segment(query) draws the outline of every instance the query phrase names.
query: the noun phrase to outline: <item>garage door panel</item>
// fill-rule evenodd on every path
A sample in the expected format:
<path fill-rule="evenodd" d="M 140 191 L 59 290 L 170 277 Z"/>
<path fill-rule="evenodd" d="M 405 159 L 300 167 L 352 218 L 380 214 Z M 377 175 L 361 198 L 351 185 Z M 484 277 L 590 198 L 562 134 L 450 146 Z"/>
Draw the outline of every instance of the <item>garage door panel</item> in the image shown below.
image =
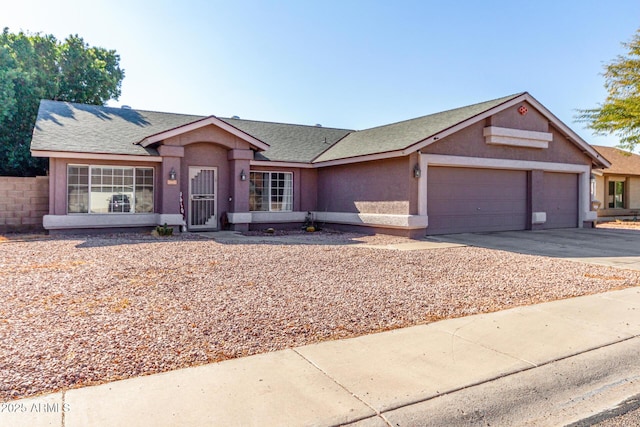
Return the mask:
<path fill-rule="evenodd" d="M 543 210 L 546 214 L 547 219 L 544 225 L 544 229 L 563 228 L 570 228 L 577 227 L 578 209 L 578 174 L 544 172 L 543 181 L 544 191 L 543 206 Z"/>
<path fill-rule="evenodd" d="M 429 167 L 427 177 L 427 205 L 429 220 L 427 234 L 440 234 L 462 232 L 496 231 L 519 230 L 528 228 L 527 189 L 527 171 L 522 171 L 435 167 Z"/>

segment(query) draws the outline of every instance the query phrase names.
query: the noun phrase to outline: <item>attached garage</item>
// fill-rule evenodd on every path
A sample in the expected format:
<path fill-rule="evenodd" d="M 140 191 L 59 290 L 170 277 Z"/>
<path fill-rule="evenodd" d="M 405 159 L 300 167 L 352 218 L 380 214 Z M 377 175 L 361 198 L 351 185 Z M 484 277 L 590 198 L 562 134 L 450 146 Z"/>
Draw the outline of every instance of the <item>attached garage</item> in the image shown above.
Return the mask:
<path fill-rule="evenodd" d="M 446 167 L 429 167 L 427 175 L 427 200 L 429 224 L 427 228 L 427 234 L 443 234 L 452 233 L 521 230 L 528 228 L 527 171 Z"/>
<path fill-rule="evenodd" d="M 562 173 L 544 172 L 543 183 L 544 190 L 543 201 L 543 210 L 546 214 L 546 221 L 544 224 L 544 229 L 563 228 L 573 228 L 578 226 L 578 175 L 570 173 Z"/>

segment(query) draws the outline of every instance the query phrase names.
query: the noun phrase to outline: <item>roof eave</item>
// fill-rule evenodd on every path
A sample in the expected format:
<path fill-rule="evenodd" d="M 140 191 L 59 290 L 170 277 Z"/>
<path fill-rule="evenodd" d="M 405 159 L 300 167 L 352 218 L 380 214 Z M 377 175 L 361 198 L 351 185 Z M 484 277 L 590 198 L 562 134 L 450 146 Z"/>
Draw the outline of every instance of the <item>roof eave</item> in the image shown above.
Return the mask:
<path fill-rule="evenodd" d="M 584 154 L 591 158 L 595 166 L 609 168 L 612 164 L 572 130 L 567 126 L 537 100 L 527 92 L 524 93 L 487 110 L 435 134 L 428 136 L 424 139 L 416 142 L 403 150 L 403 154 L 407 155 L 436 142 L 441 139 L 497 113 L 505 109 L 513 106 L 521 102 L 526 101 L 531 104 L 549 119 L 549 121 L 557 128 L 570 140 L 581 148 Z"/>
<path fill-rule="evenodd" d="M 169 138 L 193 131 L 209 125 L 214 125 L 224 130 L 245 141 L 254 147 L 261 151 L 267 150 L 270 146 L 266 143 L 242 131 L 236 127 L 214 116 L 209 116 L 190 123 L 145 137 L 144 139 L 135 143 L 145 148 Z"/>
<path fill-rule="evenodd" d="M 87 160 L 107 160 L 153 162 L 162 162 L 162 157 L 154 155 L 119 154 L 117 153 L 96 153 L 88 152 L 66 151 L 46 150 L 32 149 L 31 153 L 33 157 L 60 158 Z"/>
<path fill-rule="evenodd" d="M 526 101 L 533 105 L 537 109 L 545 115 L 555 127 L 563 133 L 567 139 L 572 141 L 582 149 L 584 154 L 588 155 L 592 160 L 596 167 L 603 167 L 607 168 L 611 167 L 611 163 L 603 156 L 598 153 L 595 149 L 564 123 L 532 96 L 526 92 L 524 95 Z"/>

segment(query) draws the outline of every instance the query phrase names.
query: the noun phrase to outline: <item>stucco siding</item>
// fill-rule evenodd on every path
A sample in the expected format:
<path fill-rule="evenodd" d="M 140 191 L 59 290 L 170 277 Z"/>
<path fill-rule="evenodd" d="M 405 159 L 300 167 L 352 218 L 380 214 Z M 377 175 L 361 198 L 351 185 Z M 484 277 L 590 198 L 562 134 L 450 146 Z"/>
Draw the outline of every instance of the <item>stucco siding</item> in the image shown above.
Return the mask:
<path fill-rule="evenodd" d="M 388 214 L 410 214 L 410 202 L 412 198 L 412 171 L 409 155 L 407 157 L 322 168 L 318 172 L 318 211 L 337 212 Z"/>
<path fill-rule="evenodd" d="M 633 209 L 636 210 L 640 209 L 640 177 L 629 177 L 627 185 L 628 195 L 628 205 L 629 209 Z"/>
<path fill-rule="evenodd" d="M 536 127 L 534 119 L 522 123 L 512 118 L 507 110 L 484 121 L 479 122 L 425 147 L 421 152 L 431 154 L 439 154 L 486 158 L 492 158 L 516 160 L 579 164 L 591 165 L 591 159 L 576 146 L 570 142 L 556 130 L 548 127 L 548 122 L 540 123 Z M 546 132 L 551 132 L 553 140 L 549 142 L 548 148 L 535 148 L 492 145 L 486 144 L 483 129 L 488 126 L 497 126 L 514 129 L 523 129 L 518 126 L 525 126 L 524 130 L 531 130 L 540 131 L 545 128 L 545 124 L 547 124 Z M 528 115 L 535 117 L 535 112 L 530 109 Z"/>
<path fill-rule="evenodd" d="M 318 172 L 314 169 L 301 169 L 299 174 L 300 178 L 298 186 L 300 190 L 300 205 L 299 209 L 302 211 L 313 211 L 317 210 L 317 203 L 318 199 L 317 192 L 318 188 L 317 184 L 318 178 Z M 294 187 L 296 184 L 294 181 Z"/>
<path fill-rule="evenodd" d="M 600 204 L 599 209 L 603 209 L 605 206 L 605 201 L 606 203 L 605 196 L 606 192 L 605 191 L 605 180 L 604 176 L 596 176 L 596 186 L 595 199 L 600 202 Z"/>
<path fill-rule="evenodd" d="M 499 112 L 489 118 L 489 122 L 487 125 L 509 128 L 540 132 L 549 132 L 549 121 L 530 104 L 526 102 L 524 102 L 514 107 Z M 528 109 L 527 114 L 523 115 L 518 112 L 520 105 Z"/>
<path fill-rule="evenodd" d="M 186 146 L 190 144 L 206 142 L 213 143 L 225 146 L 228 149 L 249 149 L 250 145 L 245 141 L 230 133 L 213 125 L 211 125 L 198 129 L 173 137 L 169 138 L 163 142 L 165 145 L 182 146 Z"/>

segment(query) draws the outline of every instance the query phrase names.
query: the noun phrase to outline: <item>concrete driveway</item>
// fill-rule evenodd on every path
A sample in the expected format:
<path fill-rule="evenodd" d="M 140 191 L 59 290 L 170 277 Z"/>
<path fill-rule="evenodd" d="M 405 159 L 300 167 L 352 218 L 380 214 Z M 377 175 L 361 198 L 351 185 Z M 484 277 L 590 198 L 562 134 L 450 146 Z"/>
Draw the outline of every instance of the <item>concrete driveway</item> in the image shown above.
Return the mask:
<path fill-rule="evenodd" d="M 453 234 L 428 237 L 432 240 L 514 252 L 518 253 L 560 258 L 576 261 L 627 269 L 640 270 L 640 231 L 632 230 L 602 229 L 565 229 L 530 231 L 519 231 Z"/>

